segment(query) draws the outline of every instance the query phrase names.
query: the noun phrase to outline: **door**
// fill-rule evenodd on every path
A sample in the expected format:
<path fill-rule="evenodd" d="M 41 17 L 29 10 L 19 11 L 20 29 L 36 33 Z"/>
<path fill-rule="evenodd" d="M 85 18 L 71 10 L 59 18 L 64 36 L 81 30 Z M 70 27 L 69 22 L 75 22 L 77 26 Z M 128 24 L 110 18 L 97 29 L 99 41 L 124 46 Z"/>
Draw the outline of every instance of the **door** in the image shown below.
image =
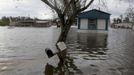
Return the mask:
<path fill-rule="evenodd" d="M 88 29 L 92 30 L 96 30 L 97 26 L 96 25 L 96 20 L 94 19 L 89 19 L 88 22 Z"/>

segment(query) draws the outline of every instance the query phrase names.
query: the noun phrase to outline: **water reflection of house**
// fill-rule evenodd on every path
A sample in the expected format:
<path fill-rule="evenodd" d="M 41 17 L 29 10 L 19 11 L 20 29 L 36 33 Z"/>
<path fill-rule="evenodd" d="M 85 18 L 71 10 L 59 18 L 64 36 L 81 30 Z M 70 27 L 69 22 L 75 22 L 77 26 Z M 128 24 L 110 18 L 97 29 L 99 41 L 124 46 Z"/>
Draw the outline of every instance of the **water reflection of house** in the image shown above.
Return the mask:
<path fill-rule="evenodd" d="M 87 46 L 89 48 L 105 48 L 107 45 L 107 39 L 108 35 L 107 34 L 99 33 L 78 33 L 77 36 L 80 44 L 83 45 Z M 88 35 L 89 34 L 91 35 Z"/>

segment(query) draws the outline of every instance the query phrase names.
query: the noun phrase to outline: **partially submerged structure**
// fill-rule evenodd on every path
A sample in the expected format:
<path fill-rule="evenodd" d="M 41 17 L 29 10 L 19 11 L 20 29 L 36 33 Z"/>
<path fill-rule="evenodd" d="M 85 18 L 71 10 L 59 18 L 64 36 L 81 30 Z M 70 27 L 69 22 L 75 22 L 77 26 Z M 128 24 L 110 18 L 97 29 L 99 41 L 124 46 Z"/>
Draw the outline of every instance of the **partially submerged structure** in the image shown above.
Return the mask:
<path fill-rule="evenodd" d="M 35 25 L 33 26 L 38 27 L 49 27 L 51 24 L 51 22 L 47 20 L 37 20 L 36 22 L 35 20 Z"/>
<path fill-rule="evenodd" d="M 17 21 L 15 25 L 16 26 L 33 26 L 34 25 L 34 21 L 32 20 L 25 20 L 21 21 Z"/>
<path fill-rule="evenodd" d="M 89 30 L 108 30 L 108 26 L 110 26 L 110 14 L 109 13 L 94 9 L 93 10 L 87 11 L 82 13 L 78 15 L 78 19 L 77 26 L 78 24 L 78 29 Z"/>
<path fill-rule="evenodd" d="M 10 26 L 19 26 L 23 27 L 21 26 L 30 27 L 28 26 L 35 27 L 47 27 L 51 26 L 50 22 L 51 24 L 51 20 L 21 20 L 19 21 L 10 21 Z"/>

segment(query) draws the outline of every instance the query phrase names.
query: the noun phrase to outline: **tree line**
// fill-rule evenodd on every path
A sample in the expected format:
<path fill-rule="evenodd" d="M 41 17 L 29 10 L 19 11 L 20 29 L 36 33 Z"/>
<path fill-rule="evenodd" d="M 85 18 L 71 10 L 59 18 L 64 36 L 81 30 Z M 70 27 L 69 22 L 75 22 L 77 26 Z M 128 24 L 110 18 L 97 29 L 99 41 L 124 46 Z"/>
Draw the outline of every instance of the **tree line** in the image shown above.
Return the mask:
<path fill-rule="evenodd" d="M 0 20 L 0 26 L 8 26 L 11 20 L 12 21 L 18 21 L 31 20 L 40 20 L 38 18 L 34 18 L 22 16 L 14 17 L 10 16 L 10 17 L 3 16 Z"/>
<path fill-rule="evenodd" d="M 126 23 L 131 23 L 129 22 L 134 23 L 134 7 L 130 7 L 128 8 L 127 8 L 125 13 L 124 14 L 119 16 L 120 17 L 114 18 L 113 19 L 113 23 L 123 23 L 121 22 Z"/>

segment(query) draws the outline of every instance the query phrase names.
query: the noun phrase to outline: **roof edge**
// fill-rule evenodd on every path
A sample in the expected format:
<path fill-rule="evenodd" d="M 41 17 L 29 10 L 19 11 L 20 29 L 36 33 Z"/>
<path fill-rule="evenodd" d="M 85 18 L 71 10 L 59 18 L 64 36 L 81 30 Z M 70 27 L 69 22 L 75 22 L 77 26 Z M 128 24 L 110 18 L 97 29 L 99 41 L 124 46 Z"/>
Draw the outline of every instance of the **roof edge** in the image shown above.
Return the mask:
<path fill-rule="evenodd" d="M 91 9 L 93 10 L 89 10 L 81 13 L 80 14 L 89 12 L 93 11 L 97 11 L 105 14 L 111 15 L 112 14 L 99 10 L 95 9 Z"/>

